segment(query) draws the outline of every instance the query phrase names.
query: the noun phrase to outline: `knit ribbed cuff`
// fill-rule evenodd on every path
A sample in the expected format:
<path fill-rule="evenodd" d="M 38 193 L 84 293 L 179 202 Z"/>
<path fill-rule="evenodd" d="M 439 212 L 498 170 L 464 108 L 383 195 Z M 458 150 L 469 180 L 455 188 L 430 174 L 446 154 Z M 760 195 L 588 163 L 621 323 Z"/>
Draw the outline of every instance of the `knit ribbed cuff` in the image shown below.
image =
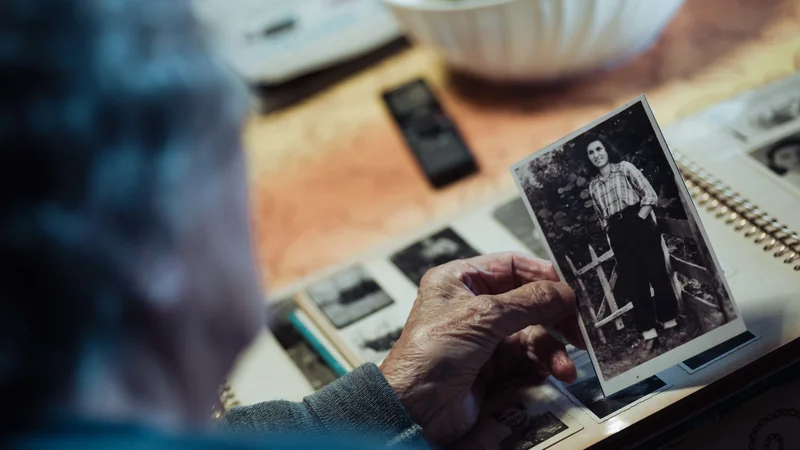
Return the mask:
<path fill-rule="evenodd" d="M 376 365 L 372 364 L 365 364 L 356 369 L 317 392 L 305 398 L 305 402 L 329 433 L 333 434 L 356 435 L 370 435 L 383 440 L 390 444 L 411 444 L 417 446 L 424 444 L 420 427 L 411 418 Z"/>

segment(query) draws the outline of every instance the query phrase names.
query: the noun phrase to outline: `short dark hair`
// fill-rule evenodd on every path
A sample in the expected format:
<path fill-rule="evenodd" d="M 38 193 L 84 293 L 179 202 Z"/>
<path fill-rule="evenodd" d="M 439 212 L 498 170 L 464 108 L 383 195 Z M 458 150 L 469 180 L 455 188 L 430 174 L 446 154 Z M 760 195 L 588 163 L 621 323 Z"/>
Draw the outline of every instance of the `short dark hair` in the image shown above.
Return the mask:
<path fill-rule="evenodd" d="M 183 176 L 179 162 L 192 161 L 189 170 L 212 170 L 231 154 L 239 136 L 246 107 L 244 92 L 209 49 L 187 0 L 5 0 L 0 8 L 0 83 L 3 87 L 0 99 L 0 205 L 0 397 L 9 406 L 0 413 L 0 428 L 6 433 L 32 425 L 43 411 L 74 382 L 75 371 L 88 346 L 112 340 L 145 324 L 129 322 L 136 316 L 136 292 L 128 266 L 145 240 L 169 243 L 174 225 L 164 212 L 161 201 L 172 196 Z"/>
<path fill-rule="evenodd" d="M 772 146 L 767 152 L 768 167 L 774 172 L 779 175 L 784 175 L 787 171 L 786 169 L 775 164 L 775 156 L 778 151 L 788 146 L 797 146 L 796 151 L 800 159 L 800 137 L 792 137 L 779 142 Z"/>
<path fill-rule="evenodd" d="M 601 142 L 605 148 L 609 158 L 609 163 L 618 163 L 624 160 L 622 156 L 604 135 L 591 132 L 587 132 L 580 136 L 576 141 L 576 146 L 581 152 L 584 164 L 587 173 L 591 178 L 599 174 L 599 170 L 591 161 L 588 156 L 587 149 L 588 145 L 596 141 Z"/>

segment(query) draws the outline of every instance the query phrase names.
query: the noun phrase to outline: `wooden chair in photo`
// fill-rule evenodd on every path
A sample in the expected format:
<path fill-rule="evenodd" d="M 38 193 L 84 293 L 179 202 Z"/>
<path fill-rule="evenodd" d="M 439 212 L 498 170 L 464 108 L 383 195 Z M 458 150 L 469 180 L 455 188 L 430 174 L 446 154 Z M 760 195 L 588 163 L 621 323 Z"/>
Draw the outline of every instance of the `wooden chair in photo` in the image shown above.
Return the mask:
<path fill-rule="evenodd" d="M 699 315 L 706 311 L 720 312 L 726 324 L 731 318 L 723 303 L 726 293 L 718 277 L 706 268 L 716 266 L 706 246 L 698 245 L 698 249 L 705 267 L 694 264 L 669 253 L 664 237 L 666 235 L 692 239 L 698 243 L 704 242 L 697 224 L 692 220 L 680 220 L 663 218 L 655 222 L 661 237 L 661 245 L 664 252 L 667 274 L 671 281 L 671 285 L 681 313 L 688 307 Z M 595 334 L 602 344 L 607 342 L 601 327 L 613 322 L 616 330 L 622 330 L 625 326 L 621 316 L 633 309 L 634 305 L 630 301 L 620 308 L 613 293 L 617 280 L 616 268 L 612 271 L 608 278 L 601 264 L 615 257 L 612 249 L 599 256 L 593 247 L 589 244 L 590 263 L 578 269 L 570 258 L 566 256 L 568 266 L 577 281 L 578 288 L 583 297 L 589 299 L 588 291 L 582 277 L 593 272 L 597 277 L 605 295 L 596 311 L 590 301 L 588 305 L 591 326 L 589 331 Z M 678 274 L 697 281 L 702 284 L 711 287 L 715 294 L 713 302 L 692 294 L 684 289 Z M 702 333 L 709 331 L 709 326 L 700 319 L 699 323 Z M 655 215 L 650 215 L 655 221 Z"/>

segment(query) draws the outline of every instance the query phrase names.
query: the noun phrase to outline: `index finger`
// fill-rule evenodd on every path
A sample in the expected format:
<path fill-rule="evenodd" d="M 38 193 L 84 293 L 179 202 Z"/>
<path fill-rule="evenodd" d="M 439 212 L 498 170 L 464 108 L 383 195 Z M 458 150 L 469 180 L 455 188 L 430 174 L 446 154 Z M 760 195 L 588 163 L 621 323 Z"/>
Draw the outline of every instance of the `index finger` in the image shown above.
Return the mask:
<path fill-rule="evenodd" d="M 481 295 L 471 299 L 475 310 L 471 317 L 479 327 L 489 333 L 498 342 L 527 327 L 533 325 L 555 326 L 562 328 L 569 326 L 567 318 L 575 317 L 576 300 L 574 291 L 564 283 L 548 281 L 537 281 L 523 285 L 518 288 L 504 293 L 493 295 Z M 568 333 L 570 338 L 575 337 L 574 333 Z M 573 325 L 578 326 L 576 321 Z"/>
<path fill-rule="evenodd" d="M 560 280 L 557 271 L 550 261 L 530 256 L 520 252 L 502 252 L 482 255 L 460 261 L 460 279 L 475 295 L 504 293 L 536 281 L 552 281 L 556 282 Z"/>

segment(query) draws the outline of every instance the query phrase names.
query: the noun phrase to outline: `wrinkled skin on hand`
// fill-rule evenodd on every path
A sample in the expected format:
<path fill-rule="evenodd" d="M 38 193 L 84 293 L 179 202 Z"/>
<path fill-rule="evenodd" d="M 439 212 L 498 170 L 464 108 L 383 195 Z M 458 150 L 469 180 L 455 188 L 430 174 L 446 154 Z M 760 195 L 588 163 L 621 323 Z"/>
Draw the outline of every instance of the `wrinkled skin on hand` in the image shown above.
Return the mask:
<path fill-rule="evenodd" d="M 463 435 L 476 423 L 488 387 L 493 381 L 529 374 L 533 380 L 551 374 L 562 381 L 573 382 L 576 376 L 576 368 L 568 356 L 563 344 L 546 332 L 545 325 L 562 335 L 574 345 L 584 348 L 577 321 L 574 291 L 565 284 L 558 282 L 557 273 L 550 262 L 517 253 L 499 253 L 456 261 L 431 269 L 422 279 L 416 300 L 401 336 L 381 366 L 383 374 L 413 419 L 420 425 L 427 440 L 433 444 L 443 446 L 450 444 Z"/>

